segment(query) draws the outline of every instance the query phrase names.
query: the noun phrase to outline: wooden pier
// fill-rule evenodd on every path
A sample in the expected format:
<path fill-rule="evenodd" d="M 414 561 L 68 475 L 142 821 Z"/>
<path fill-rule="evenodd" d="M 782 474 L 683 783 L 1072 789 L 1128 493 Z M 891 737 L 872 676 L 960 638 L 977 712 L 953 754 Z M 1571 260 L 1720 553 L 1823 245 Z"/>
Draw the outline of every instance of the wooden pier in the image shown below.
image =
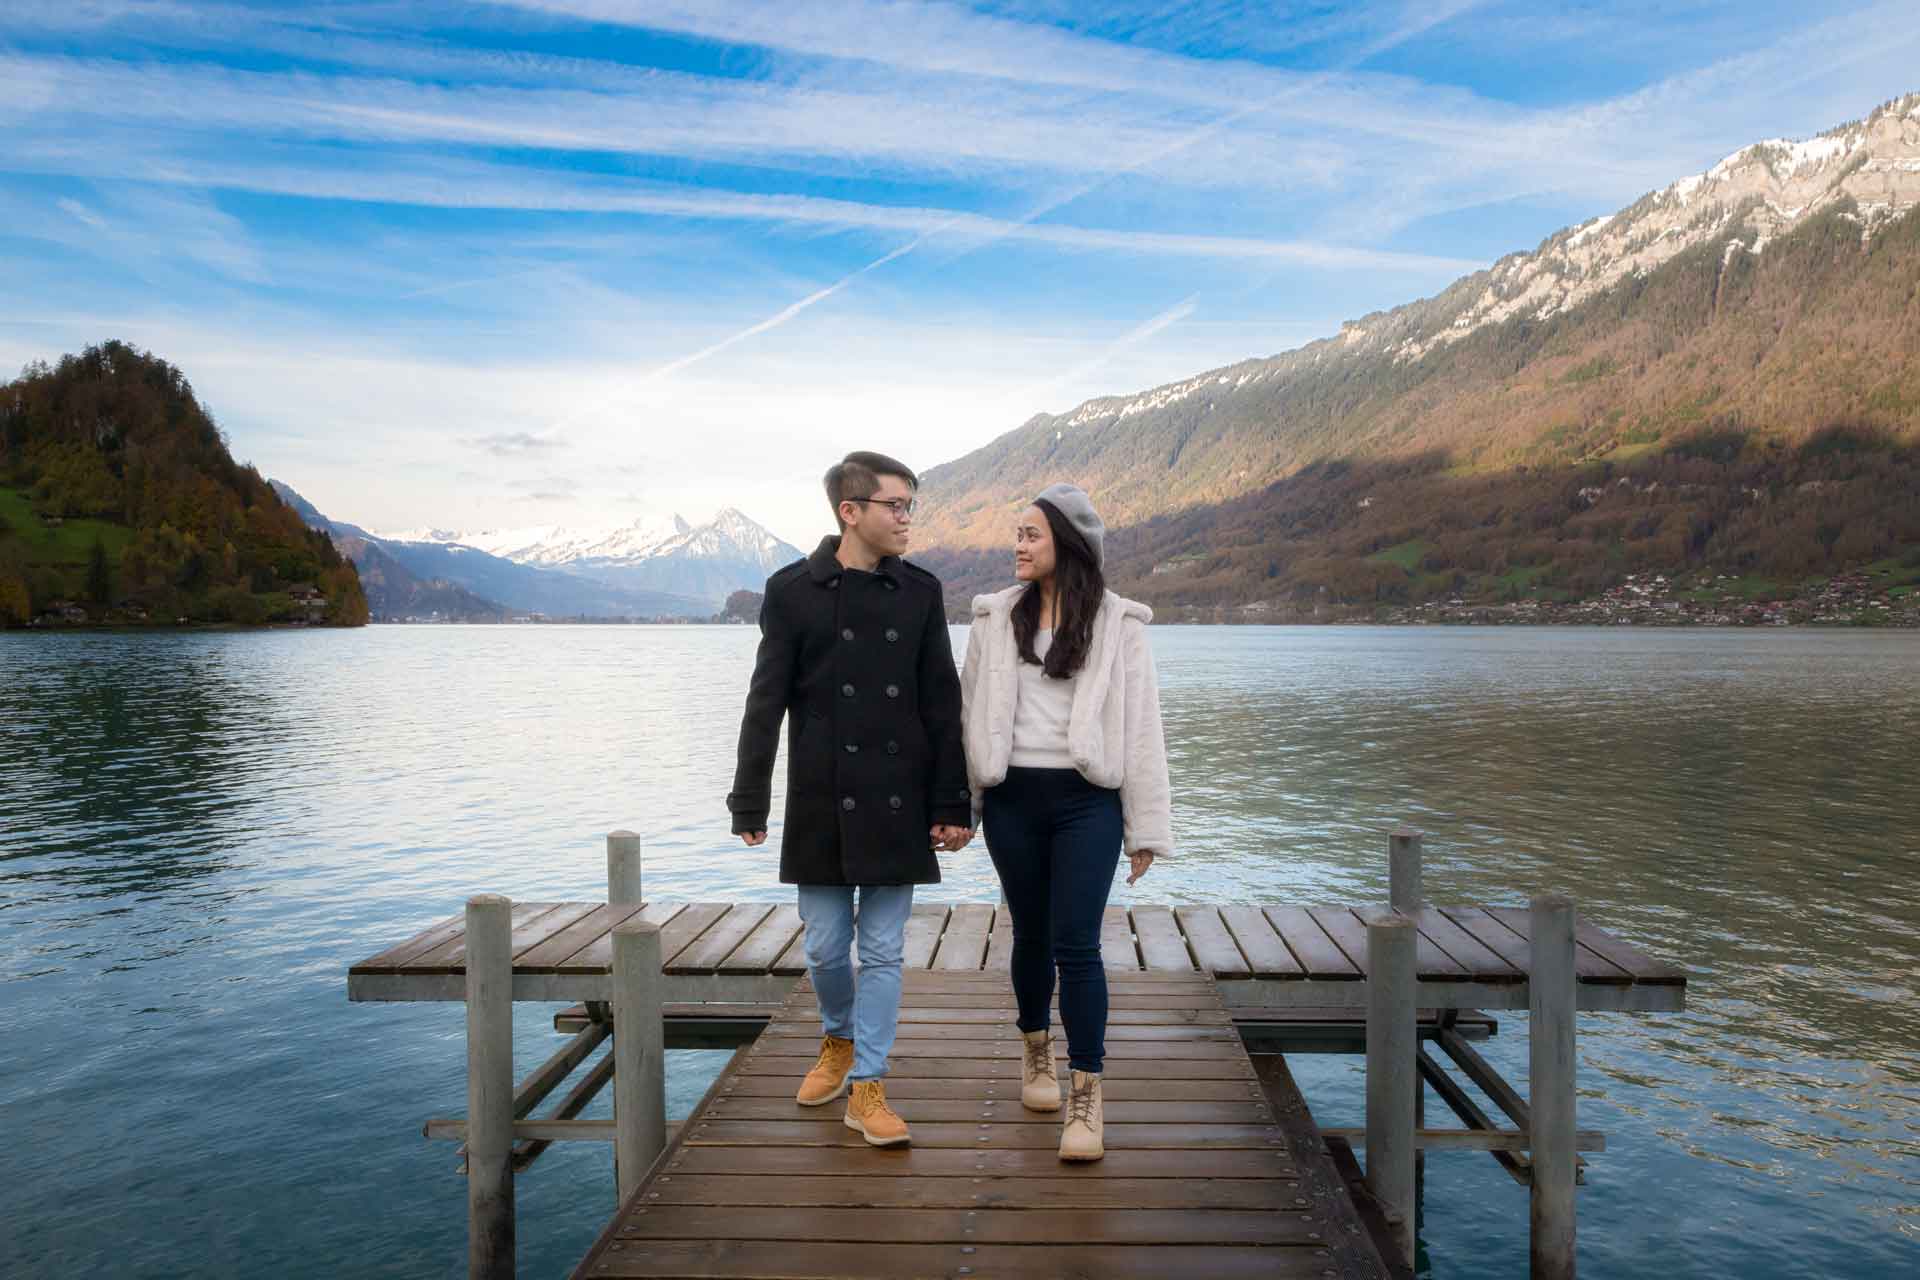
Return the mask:
<path fill-rule="evenodd" d="M 1211 980 L 1197 973 L 1115 977 L 1105 1085 L 1109 1155 L 1095 1165 L 1065 1165 L 1057 1159 L 1059 1116 L 1029 1113 L 1019 1103 L 1021 1053 L 1009 988 L 1000 975 L 922 971 L 907 976 L 887 1092 L 912 1125 L 911 1148 L 875 1151 L 841 1123 L 841 1107 L 800 1108 L 791 1097 L 820 1044 L 818 1009 L 804 982 L 784 1003 L 754 1044 L 740 1052 L 574 1273 L 578 1276 L 874 1277 L 971 1276 L 1386 1276 L 1390 1274 L 1347 1197 L 1324 1193 L 1340 1180 L 1326 1149 L 1295 1150 Z"/>
<path fill-rule="evenodd" d="M 1391 900 L 1375 906 L 1255 904 L 1111 907 L 1104 922 L 1103 956 L 1113 994 L 1109 1035 L 1107 1159 L 1078 1169 L 1056 1159 L 1058 1117 L 1028 1115 L 1018 1105 L 1019 1054 L 1007 977 L 1012 925 L 1004 907 L 919 903 L 908 924 L 904 1005 L 888 1090 L 914 1131 L 910 1150 L 871 1150 L 841 1124 L 839 1106 L 803 1110 L 790 1097 L 818 1047 L 819 1021 L 804 974 L 797 909 L 776 903 L 643 902 L 638 837 L 609 836 L 608 902 L 515 903 L 490 895 L 349 969 L 349 998 L 365 1001 L 464 1000 L 468 1008 L 469 1118 L 428 1121 L 427 1136 L 464 1141 L 469 1190 L 471 1276 L 512 1275 L 513 1179 L 558 1139 L 615 1142 L 619 1209 L 577 1274 L 662 1276 L 1289 1275 L 1357 1277 L 1410 1274 L 1421 1150 L 1483 1149 L 1528 1190 L 1534 1277 L 1571 1280 L 1579 1153 L 1604 1150 L 1604 1135 L 1575 1129 L 1575 1015 L 1580 1011 L 1657 1012 L 1685 1007 L 1686 974 L 1578 917 L 1570 901 L 1548 895 L 1525 908 L 1429 905 L 1421 890 L 1419 834 L 1402 830 L 1390 837 Z M 1366 1053 L 1366 1126 L 1321 1133 L 1276 1050 Z M 677 1133 L 664 1119 L 664 1048 L 737 1046 L 734 1060 Z M 512 1000 L 577 1002 L 554 1020 L 572 1039 L 515 1086 L 510 1012 Z M 1486 1009 L 1529 1009 L 1530 1090 L 1524 1099 L 1470 1045 L 1495 1029 Z M 1461 1128 L 1426 1128 L 1428 1088 L 1457 1116 Z M 580 1111 L 611 1083 L 614 1120 L 579 1120 Z M 1490 1115 L 1463 1086 L 1464 1079 L 1495 1104 Z M 580 1070 L 608 1037 L 615 1050 Z M 1366 1148 L 1364 1177 L 1350 1147 Z"/>

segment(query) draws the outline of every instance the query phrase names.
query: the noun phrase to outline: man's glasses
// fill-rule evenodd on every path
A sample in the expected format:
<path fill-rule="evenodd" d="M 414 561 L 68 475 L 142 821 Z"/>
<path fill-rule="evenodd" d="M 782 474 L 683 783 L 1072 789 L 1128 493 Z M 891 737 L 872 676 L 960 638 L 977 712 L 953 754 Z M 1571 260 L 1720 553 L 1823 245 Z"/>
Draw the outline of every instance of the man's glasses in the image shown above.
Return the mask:
<path fill-rule="evenodd" d="M 896 499 L 850 498 L 846 500 L 864 504 L 882 506 L 887 508 L 896 520 L 911 518 L 917 510 L 917 499 Z"/>

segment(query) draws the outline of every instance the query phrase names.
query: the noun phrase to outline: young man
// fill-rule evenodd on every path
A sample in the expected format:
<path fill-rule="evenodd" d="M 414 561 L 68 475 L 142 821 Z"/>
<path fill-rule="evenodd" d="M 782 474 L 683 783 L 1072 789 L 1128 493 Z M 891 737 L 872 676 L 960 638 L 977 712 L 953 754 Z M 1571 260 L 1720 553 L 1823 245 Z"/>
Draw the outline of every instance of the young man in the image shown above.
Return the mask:
<path fill-rule="evenodd" d="M 800 1105 L 824 1105 L 851 1089 L 844 1122 L 878 1147 L 908 1143 L 908 1125 L 887 1105 L 883 1081 L 897 1025 L 904 935 L 915 884 L 940 881 L 934 849 L 957 850 L 970 841 L 972 804 L 962 751 L 960 691 L 938 578 L 900 558 L 909 540 L 918 479 L 904 465 L 881 454 L 855 451 L 826 473 L 825 487 L 841 532 L 767 580 L 760 620 L 762 634 L 741 727 L 735 784 L 728 798 L 734 830 L 751 847 L 766 840 L 772 771 L 781 719 L 788 721 L 788 780 L 779 878 L 797 885 L 809 971 L 823 1017 L 823 1049 L 795 1095 Z M 849 956 L 856 934 L 860 966 L 857 980 Z"/>

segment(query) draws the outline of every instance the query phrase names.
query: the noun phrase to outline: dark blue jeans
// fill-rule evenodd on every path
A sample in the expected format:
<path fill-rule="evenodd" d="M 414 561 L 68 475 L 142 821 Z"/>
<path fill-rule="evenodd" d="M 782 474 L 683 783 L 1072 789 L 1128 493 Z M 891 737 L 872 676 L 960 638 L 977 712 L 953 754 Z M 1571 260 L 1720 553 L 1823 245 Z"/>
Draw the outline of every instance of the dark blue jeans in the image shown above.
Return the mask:
<path fill-rule="evenodd" d="M 1094 786 L 1073 769 L 1010 768 L 1004 782 L 984 791 L 982 828 L 1014 921 L 1011 972 L 1021 1031 L 1047 1030 L 1057 965 L 1060 1009 L 1072 1070 L 1102 1072 L 1109 993 L 1100 950 L 1101 924 L 1122 846 L 1123 824 L 1118 791 Z"/>

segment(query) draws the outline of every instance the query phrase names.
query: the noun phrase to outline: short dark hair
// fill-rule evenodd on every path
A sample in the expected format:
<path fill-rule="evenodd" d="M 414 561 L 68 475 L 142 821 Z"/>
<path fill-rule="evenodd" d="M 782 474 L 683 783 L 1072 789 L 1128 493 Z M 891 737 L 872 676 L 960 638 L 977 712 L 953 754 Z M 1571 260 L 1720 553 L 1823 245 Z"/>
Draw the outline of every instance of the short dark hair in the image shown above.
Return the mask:
<path fill-rule="evenodd" d="M 839 509 L 841 503 L 848 500 L 869 498 L 879 490 L 880 477 L 889 475 L 900 478 L 917 491 L 918 485 L 917 475 L 902 463 L 886 455 L 868 451 L 854 451 L 846 455 L 841 462 L 829 469 L 824 478 L 824 486 L 832 508 L 837 526 L 841 524 Z"/>

